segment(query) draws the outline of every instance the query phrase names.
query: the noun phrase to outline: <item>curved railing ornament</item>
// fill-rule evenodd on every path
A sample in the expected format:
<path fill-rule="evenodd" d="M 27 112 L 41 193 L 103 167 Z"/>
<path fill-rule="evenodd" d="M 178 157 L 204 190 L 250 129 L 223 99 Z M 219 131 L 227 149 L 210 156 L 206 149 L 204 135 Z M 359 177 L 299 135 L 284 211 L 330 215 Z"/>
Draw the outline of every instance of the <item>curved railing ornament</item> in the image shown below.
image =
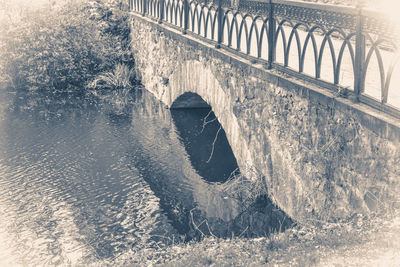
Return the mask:
<path fill-rule="evenodd" d="M 400 38 L 398 29 L 394 29 L 393 24 L 375 11 L 367 10 L 362 3 L 366 0 L 316 0 L 302 1 L 280 0 L 249 1 L 207 0 L 129 0 L 130 11 L 155 19 L 160 23 L 165 23 L 182 30 L 182 33 L 194 34 L 214 43 L 217 48 L 227 49 L 255 62 L 263 63 L 269 69 L 273 68 L 332 90 L 336 93 L 365 103 L 400 118 L 400 90 L 394 87 L 393 78 L 400 76 L 400 69 L 396 76 L 400 56 L 397 43 Z M 232 2 L 237 8 L 229 7 Z"/>

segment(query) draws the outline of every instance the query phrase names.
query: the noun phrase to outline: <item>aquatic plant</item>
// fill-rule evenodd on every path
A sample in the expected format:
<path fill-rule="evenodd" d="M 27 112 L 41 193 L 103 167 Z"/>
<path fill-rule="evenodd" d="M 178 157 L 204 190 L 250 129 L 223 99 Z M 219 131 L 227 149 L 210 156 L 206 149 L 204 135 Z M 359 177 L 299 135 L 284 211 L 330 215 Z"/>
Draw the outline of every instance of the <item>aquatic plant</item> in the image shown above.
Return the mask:
<path fill-rule="evenodd" d="M 104 91 L 111 90 L 121 90 L 126 89 L 134 85 L 135 81 L 135 71 L 128 66 L 123 64 L 117 63 L 112 71 L 105 72 L 98 75 L 88 84 L 88 88 L 96 88 Z"/>
<path fill-rule="evenodd" d="M 131 68 L 127 65 L 119 63 L 118 62 L 112 70 L 102 73 L 96 76 L 87 86 L 88 89 L 91 89 L 90 93 L 111 105 L 116 113 L 123 113 L 125 112 L 131 98 L 130 97 L 131 92 L 139 85 L 136 78 L 136 74 L 135 69 Z"/>

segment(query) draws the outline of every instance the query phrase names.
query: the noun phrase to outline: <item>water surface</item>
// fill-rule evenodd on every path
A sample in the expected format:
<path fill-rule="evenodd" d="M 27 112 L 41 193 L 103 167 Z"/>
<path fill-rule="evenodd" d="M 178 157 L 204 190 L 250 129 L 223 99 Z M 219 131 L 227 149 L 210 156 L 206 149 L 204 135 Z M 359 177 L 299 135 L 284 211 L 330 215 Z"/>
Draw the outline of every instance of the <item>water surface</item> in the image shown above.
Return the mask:
<path fill-rule="evenodd" d="M 62 264 L 105 264 L 132 250 L 150 247 L 171 245 L 171 240 L 188 240 L 210 234 L 228 236 L 234 233 L 243 233 L 253 236 L 268 233 L 277 220 L 283 221 L 280 213 L 275 219 L 266 213 L 273 211 L 273 205 L 265 199 L 259 199 L 252 206 L 245 206 L 236 198 L 226 193 L 224 186 L 230 174 L 237 169 L 236 162 L 222 129 L 218 134 L 218 142 L 214 142 L 215 136 L 220 127 L 218 122 L 208 124 L 202 132 L 190 133 L 188 129 L 202 129 L 204 124 L 204 117 L 210 111 L 177 111 L 173 113 L 148 93 L 140 94 L 126 114 L 117 114 L 108 109 L 97 109 L 65 107 L 30 112 L 23 108 L 3 110 L 0 122 L 0 266 Z M 258 226 L 250 221 L 255 218 L 259 220 Z M 213 142 L 215 146 L 211 155 Z"/>

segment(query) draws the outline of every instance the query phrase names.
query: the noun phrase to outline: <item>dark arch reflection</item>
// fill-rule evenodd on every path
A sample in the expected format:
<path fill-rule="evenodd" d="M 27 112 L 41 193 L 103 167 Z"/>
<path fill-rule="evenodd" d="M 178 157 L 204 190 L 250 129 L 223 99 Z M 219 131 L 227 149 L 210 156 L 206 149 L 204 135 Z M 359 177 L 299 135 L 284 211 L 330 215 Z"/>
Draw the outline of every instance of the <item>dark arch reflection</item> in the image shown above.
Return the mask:
<path fill-rule="evenodd" d="M 228 141 L 224 130 L 215 115 L 210 106 L 196 94 L 190 93 L 186 93 L 177 99 L 171 107 L 171 114 L 179 136 L 188 154 L 193 167 L 200 176 L 205 180 L 209 182 L 224 182 L 233 174 L 238 174 L 239 170 L 236 159 L 234 155 L 231 147 Z"/>

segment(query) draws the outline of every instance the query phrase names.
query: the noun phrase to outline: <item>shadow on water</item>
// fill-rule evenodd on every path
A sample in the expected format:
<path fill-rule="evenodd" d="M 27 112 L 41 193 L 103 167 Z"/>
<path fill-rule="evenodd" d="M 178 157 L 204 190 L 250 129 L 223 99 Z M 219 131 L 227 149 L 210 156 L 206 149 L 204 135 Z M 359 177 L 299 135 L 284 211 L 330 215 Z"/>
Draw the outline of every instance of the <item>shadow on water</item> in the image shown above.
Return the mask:
<path fill-rule="evenodd" d="M 133 106 L 132 131 L 142 136 L 146 136 L 148 140 L 142 138 L 132 141 L 136 148 L 141 147 L 142 153 L 132 153 L 147 158 L 140 160 L 140 164 L 147 164 L 139 169 L 144 177 L 160 200 L 160 204 L 176 229 L 182 234 L 186 234 L 186 240 L 200 237 L 204 235 L 213 235 L 224 237 L 235 235 L 250 237 L 263 236 L 273 232 L 284 230 L 292 225 L 292 220 L 268 199 L 266 189 L 259 184 L 255 186 L 239 173 L 237 163 L 224 131 L 210 108 L 199 108 L 193 109 L 183 108 L 169 110 L 149 93 L 144 93 Z M 164 144 L 169 144 L 168 148 L 164 148 Z"/>

